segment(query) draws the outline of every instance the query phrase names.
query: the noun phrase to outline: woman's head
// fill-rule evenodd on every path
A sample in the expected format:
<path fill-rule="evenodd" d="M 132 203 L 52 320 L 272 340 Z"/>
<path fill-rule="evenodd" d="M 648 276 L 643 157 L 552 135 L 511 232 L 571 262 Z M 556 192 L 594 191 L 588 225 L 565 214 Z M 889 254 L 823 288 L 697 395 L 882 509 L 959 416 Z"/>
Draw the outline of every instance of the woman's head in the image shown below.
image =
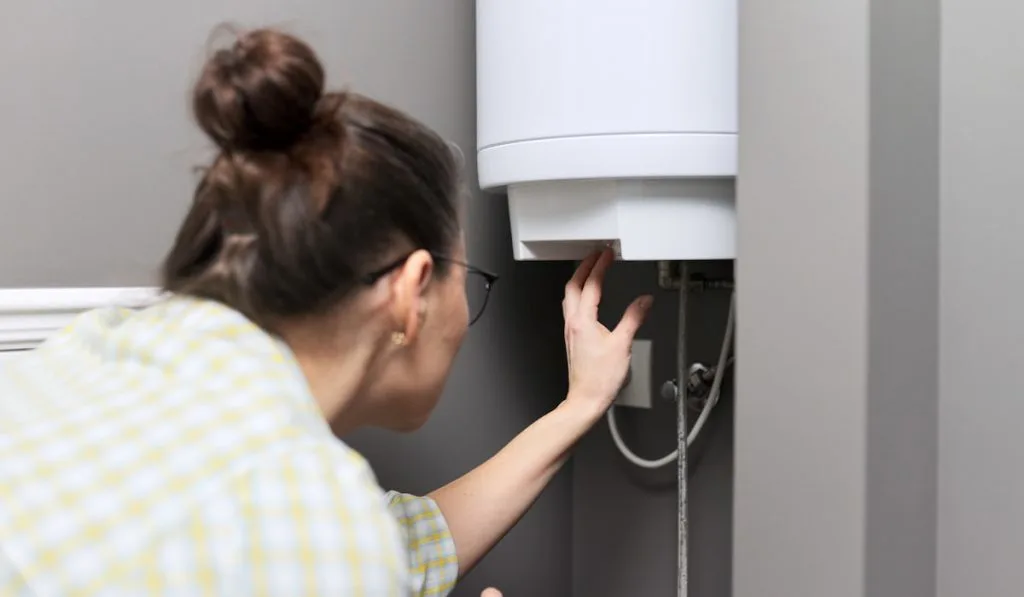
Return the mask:
<path fill-rule="evenodd" d="M 464 254 L 460 222 L 460 171 L 450 146 L 433 131 L 399 111 L 353 93 L 324 91 L 325 71 L 313 51 L 304 42 L 278 31 L 258 30 L 240 36 L 232 47 L 216 52 L 207 63 L 194 88 L 193 109 L 200 127 L 221 149 L 198 183 L 191 208 L 162 269 L 167 291 L 220 301 L 287 341 L 299 357 L 321 404 L 347 400 L 347 396 L 326 396 L 322 393 L 358 393 L 360 414 L 370 423 L 402 428 L 419 426 L 436 402 L 467 325 Z M 347 371 L 355 386 L 324 380 L 347 370 L 343 358 L 359 366 L 359 376 Z"/>

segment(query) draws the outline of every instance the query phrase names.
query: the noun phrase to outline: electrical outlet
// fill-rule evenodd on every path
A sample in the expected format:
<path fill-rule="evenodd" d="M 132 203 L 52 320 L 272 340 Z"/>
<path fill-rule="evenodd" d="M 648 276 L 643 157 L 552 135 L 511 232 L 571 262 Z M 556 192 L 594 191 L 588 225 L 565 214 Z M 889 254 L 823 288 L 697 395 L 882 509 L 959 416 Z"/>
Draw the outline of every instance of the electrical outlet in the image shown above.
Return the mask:
<path fill-rule="evenodd" d="M 614 403 L 617 406 L 648 409 L 652 408 L 652 379 L 651 364 L 652 340 L 634 340 L 632 347 L 632 354 L 630 370 L 627 376 L 626 382 L 620 391 Z"/>

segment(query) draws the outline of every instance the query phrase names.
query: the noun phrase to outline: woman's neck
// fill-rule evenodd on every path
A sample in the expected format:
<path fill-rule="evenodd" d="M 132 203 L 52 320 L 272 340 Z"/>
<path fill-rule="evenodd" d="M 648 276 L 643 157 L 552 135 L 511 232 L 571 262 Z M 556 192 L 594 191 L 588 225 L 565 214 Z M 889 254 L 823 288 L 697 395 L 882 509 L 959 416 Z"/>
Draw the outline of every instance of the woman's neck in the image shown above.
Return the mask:
<path fill-rule="evenodd" d="M 325 418 L 339 431 L 347 431 L 364 423 L 367 418 L 366 406 L 360 402 L 368 375 L 376 360 L 378 343 L 366 328 L 348 328 L 346 333 L 324 334 L 325 329 L 340 329 L 335 326 L 327 326 L 322 323 L 311 326 L 293 326 L 281 335 L 294 354 L 307 383 Z"/>

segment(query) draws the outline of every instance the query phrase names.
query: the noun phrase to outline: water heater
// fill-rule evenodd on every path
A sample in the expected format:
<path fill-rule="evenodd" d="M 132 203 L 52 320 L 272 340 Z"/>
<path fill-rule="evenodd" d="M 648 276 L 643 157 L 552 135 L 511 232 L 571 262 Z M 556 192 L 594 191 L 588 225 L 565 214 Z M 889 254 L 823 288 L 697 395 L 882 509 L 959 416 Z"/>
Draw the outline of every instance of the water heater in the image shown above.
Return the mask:
<path fill-rule="evenodd" d="M 611 244 L 625 260 L 691 260 L 735 258 L 735 177 L 737 162 L 737 0 L 477 0 L 477 159 L 480 185 L 485 191 L 507 192 L 516 260 L 570 260 L 582 258 L 596 246 Z"/>

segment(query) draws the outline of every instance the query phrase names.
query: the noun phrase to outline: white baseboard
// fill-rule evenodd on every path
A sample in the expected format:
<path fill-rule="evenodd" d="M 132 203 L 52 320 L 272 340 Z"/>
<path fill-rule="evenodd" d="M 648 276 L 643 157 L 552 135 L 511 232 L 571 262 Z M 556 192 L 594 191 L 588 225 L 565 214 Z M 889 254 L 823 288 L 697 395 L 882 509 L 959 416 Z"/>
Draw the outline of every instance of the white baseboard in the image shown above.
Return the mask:
<path fill-rule="evenodd" d="M 155 301 L 160 294 L 157 288 L 135 287 L 119 287 L 115 288 L 64 288 L 0 289 L 0 352 L 33 349 L 52 334 L 66 326 L 80 313 L 93 309 L 108 306 L 142 307 Z"/>

